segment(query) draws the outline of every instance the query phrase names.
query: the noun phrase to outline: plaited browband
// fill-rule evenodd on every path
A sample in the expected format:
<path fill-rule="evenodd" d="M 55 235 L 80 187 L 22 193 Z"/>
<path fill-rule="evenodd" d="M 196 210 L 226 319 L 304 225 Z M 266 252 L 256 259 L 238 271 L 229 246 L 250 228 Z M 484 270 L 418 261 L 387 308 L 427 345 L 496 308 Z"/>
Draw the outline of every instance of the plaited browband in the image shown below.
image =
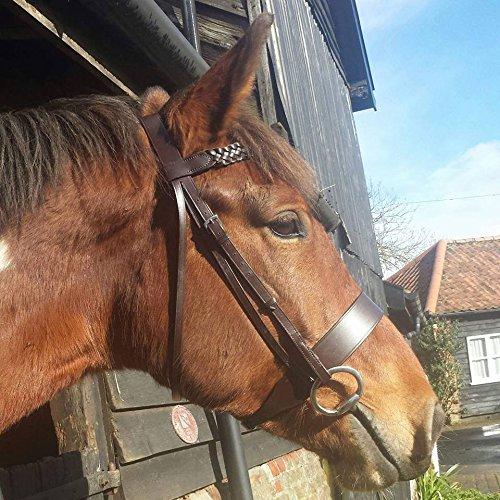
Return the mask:
<path fill-rule="evenodd" d="M 233 244 L 217 216 L 202 199 L 192 177 L 216 167 L 222 167 L 250 158 L 245 149 L 238 143 L 201 152 L 183 159 L 174 144 L 159 114 L 139 118 L 160 164 L 160 178 L 166 181 L 173 191 L 178 208 L 179 230 L 177 284 L 173 338 L 170 356 L 170 383 L 174 393 L 175 374 L 181 346 L 185 279 L 187 213 L 203 235 L 207 249 L 239 304 L 267 346 L 285 369 L 285 374 L 277 383 L 260 409 L 244 421 L 248 426 L 255 426 L 286 410 L 300 405 L 309 397 L 312 406 L 319 413 L 331 416 L 339 416 L 353 408 L 363 393 L 363 382 L 359 371 L 341 364 L 358 348 L 379 322 L 383 314 L 380 308 L 362 292 L 350 307 L 313 348 L 308 347 L 303 337 L 295 328 L 280 306 Z M 331 375 L 338 372 L 347 372 L 357 380 L 357 391 L 334 409 L 325 408 L 316 400 L 317 389 L 323 385 L 331 385 Z M 341 223 L 340 217 L 320 197 L 316 210 L 327 231 L 334 231 Z M 262 315 L 268 316 L 278 331 L 280 342 L 275 338 L 262 319 Z"/>

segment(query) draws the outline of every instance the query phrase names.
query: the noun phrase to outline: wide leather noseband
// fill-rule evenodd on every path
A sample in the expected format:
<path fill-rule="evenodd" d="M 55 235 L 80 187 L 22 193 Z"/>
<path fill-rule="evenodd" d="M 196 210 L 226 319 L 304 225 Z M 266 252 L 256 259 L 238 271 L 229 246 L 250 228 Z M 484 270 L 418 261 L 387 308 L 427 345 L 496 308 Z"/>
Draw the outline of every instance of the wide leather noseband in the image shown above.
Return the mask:
<path fill-rule="evenodd" d="M 312 406 L 319 414 L 339 417 L 354 407 L 363 392 L 363 382 L 360 372 L 343 364 L 373 330 L 383 315 L 382 310 L 363 292 L 342 316 L 311 349 L 279 305 L 277 299 L 270 294 L 260 279 L 233 244 L 218 217 L 203 200 L 192 178 L 215 167 L 224 167 L 249 158 L 245 148 L 238 143 L 201 152 L 183 159 L 174 144 L 159 114 L 139 118 L 160 164 L 160 177 L 171 187 L 177 203 L 179 222 L 179 236 L 176 302 L 171 360 L 170 365 L 170 381 L 172 386 L 177 359 L 180 355 L 181 347 L 185 280 L 186 232 L 188 214 L 203 236 L 206 248 L 239 304 L 267 346 L 284 368 L 284 375 L 275 386 L 259 410 L 245 420 L 245 425 L 254 426 L 272 418 L 279 413 L 299 405 L 309 398 Z M 332 409 L 324 408 L 317 399 L 316 392 L 321 385 L 331 385 L 331 375 L 340 372 L 349 373 L 357 380 L 357 390 L 337 407 Z M 339 216 L 320 199 L 319 204 L 320 218 L 328 231 L 334 231 L 341 222 Z M 277 329 L 279 342 L 262 320 L 263 315 L 268 316 Z"/>

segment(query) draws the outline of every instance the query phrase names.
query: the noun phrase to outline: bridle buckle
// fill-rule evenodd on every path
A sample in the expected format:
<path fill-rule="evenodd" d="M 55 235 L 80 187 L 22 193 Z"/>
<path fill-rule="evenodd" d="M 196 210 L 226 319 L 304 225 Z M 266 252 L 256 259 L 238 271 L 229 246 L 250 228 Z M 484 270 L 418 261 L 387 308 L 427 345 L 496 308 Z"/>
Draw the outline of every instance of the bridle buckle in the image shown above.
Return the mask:
<path fill-rule="evenodd" d="M 220 220 L 217 214 L 214 214 L 209 217 L 209 218 L 204 220 L 203 225 L 205 229 L 208 229 L 209 224 L 213 223 L 216 220 L 218 220 L 220 224 Z"/>
<path fill-rule="evenodd" d="M 311 389 L 310 396 L 311 405 L 316 412 L 329 417 L 338 417 L 344 414 L 353 408 L 361 398 L 364 390 L 364 383 L 361 374 L 354 368 L 347 366 L 339 366 L 328 369 L 328 373 L 331 375 L 342 372 L 348 373 L 356 379 L 357 383 L 357 388 L 354 394 L 353 394 L 346 400 L 333 409 L 323 407 L 317 400 L 317 391 L 323 384 L 320 379 L 316 379 Z"/>

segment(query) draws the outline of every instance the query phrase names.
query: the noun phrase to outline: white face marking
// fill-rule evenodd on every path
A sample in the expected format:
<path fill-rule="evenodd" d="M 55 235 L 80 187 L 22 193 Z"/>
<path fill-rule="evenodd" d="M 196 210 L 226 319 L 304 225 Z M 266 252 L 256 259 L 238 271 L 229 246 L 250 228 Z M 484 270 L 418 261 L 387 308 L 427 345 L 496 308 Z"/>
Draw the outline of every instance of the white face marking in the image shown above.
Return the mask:
<path fill-rule="evenodd" d="M 0 240 L 0 272 L 8 268 L 9 267 L 11 262 L 9 257 L 7 244 L 2 240 Z"/>

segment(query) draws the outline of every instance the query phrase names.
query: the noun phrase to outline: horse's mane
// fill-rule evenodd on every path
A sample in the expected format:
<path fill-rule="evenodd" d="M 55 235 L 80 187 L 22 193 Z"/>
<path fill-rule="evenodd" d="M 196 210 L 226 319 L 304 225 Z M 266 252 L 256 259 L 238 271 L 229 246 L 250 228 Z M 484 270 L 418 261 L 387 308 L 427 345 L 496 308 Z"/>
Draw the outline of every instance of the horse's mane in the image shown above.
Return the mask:
<path fill-rule="evenodd" d="M 92 96 L 58 99 L 37 108 L 5 113 L 0 115 L 0 229 L 12 221 L 20 218 L 27 211 L 35 209 L 42 201 L 46 187 L 57 183 L 64 169 L 70 168 L 74 174 L 85 176 L 91 175 L 91 165 L 114 170 L 127 169 L 129 173 L 136 174 L 144 154 L 144 146 L 137 135 L 139 104 L 129 97 Z M 298 188 L 309 200 L 313 200 L 314 184 L 312 172 L 297 153 L 281 138 L 260 121 L 254 112 L 246 110 L 232 132 L 233 138 L 246 146 L 255 162 L 268 179 L 277 177 Z"/>
<path fill-rule="evenodd" d="M 120 167 L 132 169 L 138 165 L 141 152 L 141 145 L 137 137 L 137 106 L 129 97 L 88 96 L 68 99 L 58 99 L 36 108 L 0 114 L 0 228 L 12 220 L 20 217 L 28 210 L 36 208 L 43 199 L 45 187 L 56 184 L 64 168 L 71 168 L 74 173 L 84 175 L 90 172 L 89 165 L 105 164 L 114 169 Z"/>

